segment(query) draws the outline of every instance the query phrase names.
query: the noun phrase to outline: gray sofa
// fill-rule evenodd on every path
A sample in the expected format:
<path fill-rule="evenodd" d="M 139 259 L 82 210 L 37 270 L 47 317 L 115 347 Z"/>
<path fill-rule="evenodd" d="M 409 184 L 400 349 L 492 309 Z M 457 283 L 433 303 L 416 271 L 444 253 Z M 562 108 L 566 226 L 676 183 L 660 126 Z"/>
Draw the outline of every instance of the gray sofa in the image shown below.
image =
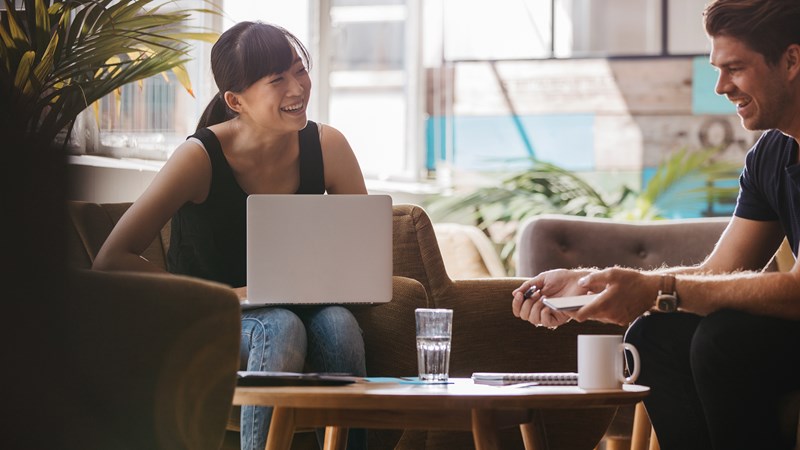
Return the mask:
<path fill-rule="evenodd" d="M 645 222 L 626 222 L 607 219 L 552 215 L 542 215 L 523 223 L 518 234 L 518 276 L 532 276 L 543 271 L 558 268 L 621 266 L 648 269 L 652 269 L 661 266 L 691 265 L 699 263 L 710 253 L 728 222 L 728 218 L 719 218 L 653 221 Z"/>
<path fill-rule="evenodd" d="M 517 239 L 518 263 L 518 276 L 529 277 L 547 270 L 561 268 L 620 266 L 647 269 L 663 266 L 692 265 L 699 263 L 710 253 L 729 221 L 729 218 L 714 218 L 630 222 L 617 220 L 556 215 L 544 215 L 529 220 L 522 224 Z M 798 411 L 800 407 L 800 391 L 786 397 L 782 407 L 784 432 L 788 435 L 797 435 L 800 430 L 798 426 Z M 619 412 L 606 436 L 606 440 L 625 441 L 631 439 L 633 407 Z M 780 253 L 766 266 L 764 270 L 781 270 L 786 263 L 780 264 L 786 254 Z M 646 444 L 638 442 L 636 438 L 648 439 L 646 434 L 636 433 L 631 449 L 646 448 Z M 800 436 L 798 439 L 798 450 L 800 450 Z"/>

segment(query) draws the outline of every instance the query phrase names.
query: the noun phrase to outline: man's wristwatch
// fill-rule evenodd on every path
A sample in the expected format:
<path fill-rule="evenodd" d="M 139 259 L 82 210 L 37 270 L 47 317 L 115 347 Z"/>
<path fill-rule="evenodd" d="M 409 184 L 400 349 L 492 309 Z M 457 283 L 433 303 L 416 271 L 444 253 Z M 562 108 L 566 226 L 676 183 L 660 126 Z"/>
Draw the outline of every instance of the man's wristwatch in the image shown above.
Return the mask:
<path fill-rule="evenodd" d="M 676 279 L 674 275 L 666 274 L 661 276 L 661 288 L 659 291 L 654 305 L 655 311 L 662 312 L 673 312 L 677 311 L 679 302 L 675 287 Z"/>

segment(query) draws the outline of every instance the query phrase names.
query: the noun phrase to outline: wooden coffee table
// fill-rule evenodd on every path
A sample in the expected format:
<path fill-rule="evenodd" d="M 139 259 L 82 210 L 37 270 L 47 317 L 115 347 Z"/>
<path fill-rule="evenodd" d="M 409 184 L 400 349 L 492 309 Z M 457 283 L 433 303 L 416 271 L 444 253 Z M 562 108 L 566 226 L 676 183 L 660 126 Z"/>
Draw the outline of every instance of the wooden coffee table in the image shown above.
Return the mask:
<path fill-rule="evenodd" d="M 520 426 L 526 450 L 540 450 L 548 448 L 542 433 L 541 409 L 618 407 L 637 403 L 649 394 L 649 388 L 636 385 L 626 385 L 623 390 L 599 391 L 585 391 L 575 386 L 537 386 L 529 387 L 476 385 L 469 379 L 451 379 L 452 384 L 427 385 L 374 382 L 361 382 L 344 386 L 318 387 L 236 387 L 233 403 L 237 405 L 273 406 L 274 410 L 266 446 L 266 450 L 289 450 L 295 429 L 326 427 L 325 450 L 345 449 L 348 428 L 410 429 L 433 430 L 459 430 L 472 431 L 476 450 L 499 450 L 498 429 Z"/>

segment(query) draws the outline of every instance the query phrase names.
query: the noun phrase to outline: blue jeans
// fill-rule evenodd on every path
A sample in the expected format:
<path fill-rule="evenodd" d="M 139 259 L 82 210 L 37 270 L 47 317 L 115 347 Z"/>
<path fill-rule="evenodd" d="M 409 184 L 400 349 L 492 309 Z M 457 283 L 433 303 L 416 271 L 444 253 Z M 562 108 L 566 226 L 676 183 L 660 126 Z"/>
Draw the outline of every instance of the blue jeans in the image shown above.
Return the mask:
<path fill-rule="evenodd" d="M 364 343 L 361 330 L 355 318 L 349 310 L 340 306 L 325 306 L 321 307 L 300 307 L 292 309 L 269 307 L 242 311 L 242 343 L 249 351 L 247 365 L 248 371 L 329 372 L 349 373 L 358 376 L 366 376 Z M 272 414 L 272 407 L 243 406 L 241 414 L 241 450 L 261 450 L 265 448 L 267 434 Z M 352 430 L 348 436 L 348 449 L 366 448 L 366 433 L 362 430 Z"/>

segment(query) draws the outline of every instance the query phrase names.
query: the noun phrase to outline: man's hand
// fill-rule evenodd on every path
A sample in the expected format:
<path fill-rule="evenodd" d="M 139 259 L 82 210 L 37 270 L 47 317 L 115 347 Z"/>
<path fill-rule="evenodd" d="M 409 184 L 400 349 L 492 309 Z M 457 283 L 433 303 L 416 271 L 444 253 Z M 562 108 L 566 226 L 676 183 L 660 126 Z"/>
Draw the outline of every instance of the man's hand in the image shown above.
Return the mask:
<path fill-rule="evenodd" d="M 660 285 L 660 275 L 643 273 L 633 269 L 619 268 L 610 268 L 588 274 L 580 279 L 577 283 L 580 288 L 590 291 L 601 293 L 593 302 L 570 314 L 576 321 L 593 320 L 621 325 L 625 326 L 650 309 L 654 304 Z"/>
<path fill-rule="evenodd" d="M 563 312 L 554 310 L 544 305 L 541 301 L 542 297 L 556 297 L 585 294 L 587 290 L 577 284 L 578 280 L 593 272 L 589 270 L 573 270 L 557 269 L 542 273 L 524 283 L 512 292 L 513 297 L 512 310 L 514 316 L 538 326 L 543 326 L 554 328 L 568 321 L 571 317 Z M 532 295 L 526 299 L 523 294 L 530 289 L 534 289 Z"/>

